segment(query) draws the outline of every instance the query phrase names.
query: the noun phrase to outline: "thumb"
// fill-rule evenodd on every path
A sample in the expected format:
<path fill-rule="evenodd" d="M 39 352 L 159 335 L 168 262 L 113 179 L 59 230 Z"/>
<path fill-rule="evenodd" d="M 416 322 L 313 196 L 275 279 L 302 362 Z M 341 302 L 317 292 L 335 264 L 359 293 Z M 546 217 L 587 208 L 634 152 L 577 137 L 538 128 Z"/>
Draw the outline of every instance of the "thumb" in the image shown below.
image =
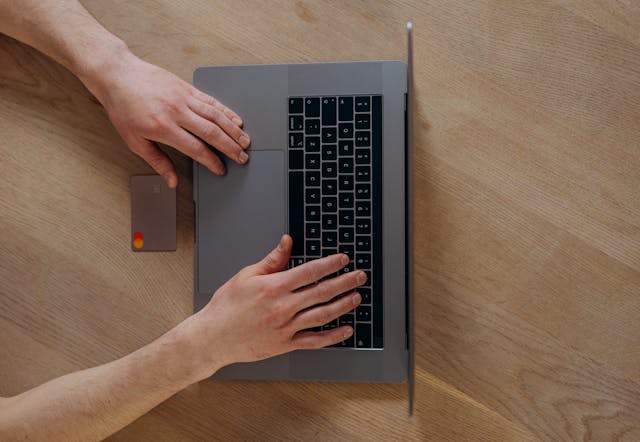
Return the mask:
<path fill-rule="evenodd" d="M 255 270 L 257 274 L 268 274 L 280 271 L 286 266 L 290 257 L 292 248 L 292 238 L 285 233 L 281 238 L 279 243 L 268 255 L 255 265 Z"/>
<path fill-rule="evenodd" d="M 178 179 L 173 164 L 166 153 L 161 150 L 156 144 L 146 139 L 139 139 L 137 140 L 132 140 L 128 143 L 131 150 L 145 160 L 158 174 L 162 176 L 170 188 L 176 188 Z"/>

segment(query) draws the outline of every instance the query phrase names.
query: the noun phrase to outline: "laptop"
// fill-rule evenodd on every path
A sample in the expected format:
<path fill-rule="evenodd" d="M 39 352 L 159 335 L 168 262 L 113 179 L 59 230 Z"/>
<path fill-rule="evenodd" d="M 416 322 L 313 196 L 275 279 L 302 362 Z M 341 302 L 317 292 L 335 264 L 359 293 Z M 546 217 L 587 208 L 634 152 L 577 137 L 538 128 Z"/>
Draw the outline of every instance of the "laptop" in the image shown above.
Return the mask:
<path fill-rule="evenodd" d="M 195 213 L 194 308 L 197 312 L 207 304 L 216 290 L 243 267 L 258 261 L 270 251 L 283 233 L 287 232 L 293 237 L 293 250 L 289 268 L 333 253 L 347 253 L 352 261 L 342 272 L 362 269 L 369 275 L 366 284 L 357 289 L 363 298 L 361 306 L 322 327 L 326 329 L 350 323 L 354 329 L 353 336 L 335 346 L 314 350 L 300 350 L 256 362 L 233 364 L 218 371 L 213 378 L 224 379 L 371 382 L 394 383 L 412 381 L 411 322 L 409 194 L 410 147 L 408 92 L 409 78 L 407 64 L 400 61 L 360 62 L 201 67 L 194 72 L 194 86 L 214 96 L 242 116 L 245 130 L 251 135 L 250 161 L 244 166 L 226 160 L 227 174 L 221 178 L 194 161 L 194 191 Z M 412 32 L 408 23 L 409 44 Z"/>

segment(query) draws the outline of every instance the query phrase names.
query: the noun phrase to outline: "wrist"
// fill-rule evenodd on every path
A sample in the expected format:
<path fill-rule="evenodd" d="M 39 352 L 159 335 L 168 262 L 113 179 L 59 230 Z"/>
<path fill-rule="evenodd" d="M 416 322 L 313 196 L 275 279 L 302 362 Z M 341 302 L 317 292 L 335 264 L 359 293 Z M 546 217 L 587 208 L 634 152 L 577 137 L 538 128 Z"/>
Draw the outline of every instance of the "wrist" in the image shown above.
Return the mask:
<path fill-rule="evenodd" d="M 184 367 L 184 371 L 190 383 L 198 382 L 211 376 L 218 370 L 231 362 L 224 359 L 226 353 L 220 344 L 222 339 L 216 338 L 215 326 L 201 311 L 191 316 L 183 321 L 171 331 L 174 335 L 179 347 L 178 353 L 185 362 Z"/>
<path fill-rule="evenodd" d="M 116 77 L 121 69 L 137 59 L 124 42 L 115 36 L 111 36 L 89 57 L 84 57 L 71 63 L 70 69 L 82 82 L 97 99 L 104 105 L 104 101 L 107 91 L 117 83 Z"/>

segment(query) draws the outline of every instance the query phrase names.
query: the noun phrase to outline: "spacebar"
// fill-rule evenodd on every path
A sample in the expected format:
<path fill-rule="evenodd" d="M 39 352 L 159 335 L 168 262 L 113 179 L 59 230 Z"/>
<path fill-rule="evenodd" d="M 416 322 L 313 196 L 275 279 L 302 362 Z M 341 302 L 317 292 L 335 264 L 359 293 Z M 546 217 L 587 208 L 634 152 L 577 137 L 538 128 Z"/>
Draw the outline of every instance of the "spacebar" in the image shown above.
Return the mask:
<path fill-rule="evenodd" d="M 293 240 L 292 256 L 299 256 L 304 254 L 304 192 L 303 194 L 304 179 L 302 171 L 289 171 L 289 233 Z"/>

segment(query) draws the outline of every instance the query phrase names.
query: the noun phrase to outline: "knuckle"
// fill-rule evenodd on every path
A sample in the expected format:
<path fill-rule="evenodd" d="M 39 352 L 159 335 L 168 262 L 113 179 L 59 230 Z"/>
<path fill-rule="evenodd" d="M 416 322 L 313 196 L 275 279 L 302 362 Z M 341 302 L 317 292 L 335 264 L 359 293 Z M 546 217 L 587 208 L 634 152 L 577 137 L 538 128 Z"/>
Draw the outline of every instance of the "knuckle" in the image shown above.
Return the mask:
<path fill-rule="evenodd" d="M 208 148 L 203 144 L 205 143 L 198 142 L 194 142 L 194 144 L 192 147 L 194 155 L 195 158 L 200 159 L 205 157 Z"/>
<path fill-rule="evenodd" d="M 217 125 L 213 124 L 209 124 L 203 131 L 203 135 L 208 139 L 214 140 L 218 140 L 221 134 L 221 130 Z"/>
<path fill-rule="evenodd" d="M 210 114 L 211 119 L 215 121 L 218 121 L 222 119 L 223 115 L 220 111 L 219 109 L 214 107 L 211 111 Z"/>

